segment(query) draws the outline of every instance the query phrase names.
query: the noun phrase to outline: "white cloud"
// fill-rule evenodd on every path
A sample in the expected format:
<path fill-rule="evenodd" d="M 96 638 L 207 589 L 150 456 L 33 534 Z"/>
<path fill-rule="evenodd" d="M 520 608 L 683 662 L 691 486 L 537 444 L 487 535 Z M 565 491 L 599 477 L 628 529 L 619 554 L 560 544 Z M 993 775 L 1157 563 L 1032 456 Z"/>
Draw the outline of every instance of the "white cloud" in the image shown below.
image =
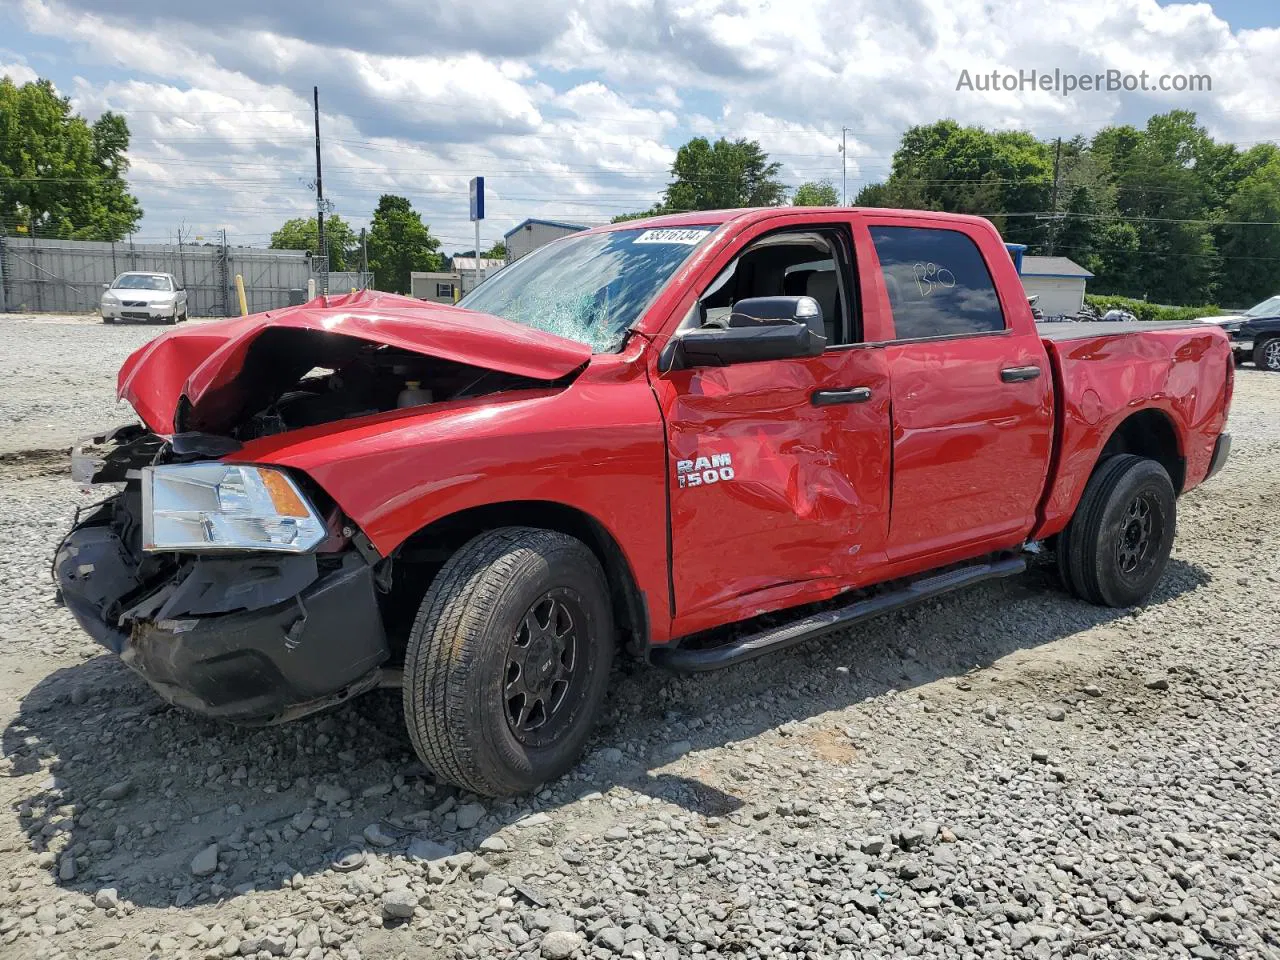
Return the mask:
<path fill-rule="evenodd" d="M 7 77 L 19 86 L 38 79 L 38 73 L 20 60 L 10 61 L 0 58 L 0 77 Z"/>

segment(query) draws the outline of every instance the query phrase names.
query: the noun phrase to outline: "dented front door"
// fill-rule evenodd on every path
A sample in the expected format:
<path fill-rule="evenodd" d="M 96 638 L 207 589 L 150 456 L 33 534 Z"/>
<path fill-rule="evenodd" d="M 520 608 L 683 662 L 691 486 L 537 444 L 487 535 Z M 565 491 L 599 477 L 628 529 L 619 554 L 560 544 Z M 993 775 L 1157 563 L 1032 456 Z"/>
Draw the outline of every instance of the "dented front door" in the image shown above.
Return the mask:
<path fill-rule="evenodd" d="M 867 578 L 870 569 L 882 561 L 889 514 L 890 398 L 888 369 L 882 347 L 856 345 L 830 348 L 822 356 L 668 372 L 654 383 L 668 431 L 675 633 L 685 634 L 781 606 L 820 600 Z"/>

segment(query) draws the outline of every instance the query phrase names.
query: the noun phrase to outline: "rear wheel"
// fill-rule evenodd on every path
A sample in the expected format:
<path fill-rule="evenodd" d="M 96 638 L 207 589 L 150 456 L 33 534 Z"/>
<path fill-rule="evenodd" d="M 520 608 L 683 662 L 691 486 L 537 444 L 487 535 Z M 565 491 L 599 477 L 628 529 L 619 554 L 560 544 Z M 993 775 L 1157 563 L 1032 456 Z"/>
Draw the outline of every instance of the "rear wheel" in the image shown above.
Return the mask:
<path fill-rule="evenodd" d="M 511 526 L 484 533 L 460 548 L 440 570 L 422 602 L 406 648 L 403 701 L 410 738 L 420 758 L 439 777 L 480 795 L 497 796 L 524 793 L 568 770 L 578 758 L 603 700 L 615 644 L 607 583 L 595 555 L 582 542 L 558 532 Z"/>
<path fill-rule="evenodd" d="M 1280 338 L 1273 338 L 1257 344 L 1254 349 L 1254 361 L 1257 368 L 1280 373 Z"/>
<path fill-rule="evenodd" d="M 1131 455 L 1119 455 L 1104 460 L 1092 475 L 1070 524 L 1058 538 L 1058 563 L 1067 587 L 1076 595 L 1096 604 L 1114 607 L 1131 607 L 1145 601 L 1163 575 L 1171 551 L 1176 525 L 1176 494 L 1166 469 L 1154 461 Z"/>

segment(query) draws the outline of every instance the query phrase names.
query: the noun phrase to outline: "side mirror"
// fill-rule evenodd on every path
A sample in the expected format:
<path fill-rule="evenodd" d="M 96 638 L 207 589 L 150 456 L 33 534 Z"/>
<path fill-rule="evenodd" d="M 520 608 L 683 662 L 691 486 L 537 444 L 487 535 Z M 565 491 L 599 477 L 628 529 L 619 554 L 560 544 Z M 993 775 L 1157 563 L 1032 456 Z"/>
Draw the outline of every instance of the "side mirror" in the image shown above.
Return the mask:
<path fill-rule="evenodd" d="M 735 304 L 727 317 L 673 339 L 662 359 L 663 369 L 679 369 L 698 366 L 722 366 L 731 364 L 816 356 L 822 354 L 827 342 L 821 308 L 813 298 L 805 296 L 781 296 L 745 299 Z"/>
<path fill-rule="evenodd" d="M 103 283 L 102 284 L 102 288 L 105 289 L 110 289 L 110 284 L 109 282 L 105 282 Z"/>

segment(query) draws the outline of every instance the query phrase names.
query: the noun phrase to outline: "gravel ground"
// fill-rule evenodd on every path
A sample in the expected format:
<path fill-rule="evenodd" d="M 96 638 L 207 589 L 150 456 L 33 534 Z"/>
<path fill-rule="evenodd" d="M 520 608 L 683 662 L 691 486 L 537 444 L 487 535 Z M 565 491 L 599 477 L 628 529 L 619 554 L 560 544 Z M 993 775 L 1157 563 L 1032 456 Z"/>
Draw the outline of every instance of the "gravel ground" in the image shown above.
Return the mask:
<path fill-rule="evenodd" d="M 1183 500 L 1176 555 L 1151 605 L 1131 612 L 1104 611 L 1065 597 L 1048 565 L 732 671 L 686 679 L 639 667 L 618 668 L 607 713 L 584 761 L 568 776 L 522 802 L 484 802 L 437 783 L 415 762 L 393 693 L 374 693 L 335 713 L 264 731 L 228 729 L 167 708 L 113 658 L 100 654 L 53 603 L 48 558 L 81 495 L 50 451 L 86 429 L 114 424 L 110 387 L 118 360 L 155 330 L 4 319 L 0 410 L 18 421 L 21 443 L 1 454 L 0 603 L 0 957 L 208 958 L 607 957 L 1280 957 L 1280 694 L 1280 470 L 1280 377 L 1241 369 L 1232 421 L 1237 448 L 1224 474 Z"/>
<path fill-rule="evenodd" d="M 5 347 L 0 355 L 0 421 L 9 426 L 0 437 L 0 454 L 67 447 L 77 439 L 103 427 L 129 421 L 133 416 L 128 404 L 117 404 L 115 393 L 116 371 L 129 354 L 167 328 L 150 324 L 105 325 L 97 315 L 72 316 L 0 314 L 0 333 Z M 207 321 L 195 319 L 188 322 L 195 324 Z"/>

